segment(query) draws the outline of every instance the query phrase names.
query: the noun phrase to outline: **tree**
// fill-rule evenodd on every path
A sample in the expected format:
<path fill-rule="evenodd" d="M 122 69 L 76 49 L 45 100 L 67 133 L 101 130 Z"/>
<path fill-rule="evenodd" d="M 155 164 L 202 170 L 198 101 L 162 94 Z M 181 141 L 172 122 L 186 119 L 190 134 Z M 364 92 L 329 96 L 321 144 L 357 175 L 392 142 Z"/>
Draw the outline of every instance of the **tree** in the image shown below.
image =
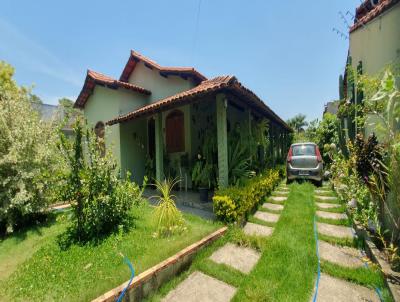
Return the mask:
<path fill-rule="evenodd" d="M 74 103 L 73 101 L 69 99 L 64 97 L 64 98 L 59 99 L 58 102 L 59 106 L 63 107 L 64 108 L 73 108 Z"/>
<path fill-rule="evenodd" d="M 306 120 L 306 116 L 302 114 L 298 114 L 292 118 L 288 120 L 287 119 L 287 124 L 292 128 L 298 133 L 304 131 L 304 126 L 305 128 L 308 124 Z"/>
<path fill-rule="evenodd" d="M 305 131 L 305 136 L 308 141 L 318 143 L 318 135 L 317 133 L 320 123 L 318 119 L 314 119 L 316 120 L 311 121 Z"/>
<path fill-rule="evenodd" d="M 331 146 L 333 143 L 336 147 L 339 142 L 338 124 L 339 122 L 337 116 L 329 113 L 325 113 L 323 119 L 320 123 L 318 127 L 316 132 L 317 136 L 317 143 L 320 149 L 323 150 L 323 156 L 325 163 L 330 164 L 331 160 L 329 156 L 329 151 L 331 150 Z"/>
<path fill-rule="evenodd" d="M 41 121 L 37 112 L 32 109 L 32 95 L 29 89 L 23 87 L 19 87 L 13 79 L 14 69 L 7 63 L 0 61 L 0 233 L 4 234 L 8 227 L 17 229 L 33 222 L 35 217 L 45 209 L 52 199 L 52 188 L 56 187 L 53 182 L 54 176 L 62 165 L 62 161 L 57 156 L 56 147 L 57 135 L 53 125 Z"/>

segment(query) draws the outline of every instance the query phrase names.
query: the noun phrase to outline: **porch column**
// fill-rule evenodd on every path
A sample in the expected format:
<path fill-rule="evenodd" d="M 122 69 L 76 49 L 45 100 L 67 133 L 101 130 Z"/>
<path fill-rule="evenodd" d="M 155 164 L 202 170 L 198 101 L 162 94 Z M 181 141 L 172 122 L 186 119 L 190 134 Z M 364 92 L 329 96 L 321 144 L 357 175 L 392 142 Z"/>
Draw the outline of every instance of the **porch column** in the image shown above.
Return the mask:
<path fill-rule="evenodd" d="M 217 94 L 216 99 L 216 106 L 217 128 L 217 134 L 218 156 L 218 179 L 219 183 L 218 184 L 220 188 L 227 187 L 228 185 L 228 156 L 227 133 L 227 102 L 224 94 Z"/>
<path fill-rule="evenodd" d="M 162 113 L 157 113 L 155 117 L 155 154 L 156 176 L 156 180 L 160 182 L 162 181 L 164 177 L 163 164 L 163 140 L 162 119 Z"/>

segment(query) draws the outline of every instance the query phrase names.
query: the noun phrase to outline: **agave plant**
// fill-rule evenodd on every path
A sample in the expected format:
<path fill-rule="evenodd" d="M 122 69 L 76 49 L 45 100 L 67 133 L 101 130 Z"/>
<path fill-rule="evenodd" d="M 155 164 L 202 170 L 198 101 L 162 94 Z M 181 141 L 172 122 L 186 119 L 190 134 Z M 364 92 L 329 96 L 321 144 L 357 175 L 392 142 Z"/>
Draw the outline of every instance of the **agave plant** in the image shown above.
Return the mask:
<path fill-rule="evenodd" d="M 157 226 L 157 234 L 160 236 L 169 236 L 173 234 L 178 231 L 182 231 L 184 227 L 184 220 L 181 213 L 177 208 L 174 200 L 175 196 L 171 192 L 174 186 L 175 186 L 180 182 L 176 179 L 171 180 L 167 179 L 163 181 L 156 181 L 155 185 L 160 194 L 160 195 L 154 197 L 158 199 L 158 204 L 155 209 L 154 214 L 155 219 Z"/>

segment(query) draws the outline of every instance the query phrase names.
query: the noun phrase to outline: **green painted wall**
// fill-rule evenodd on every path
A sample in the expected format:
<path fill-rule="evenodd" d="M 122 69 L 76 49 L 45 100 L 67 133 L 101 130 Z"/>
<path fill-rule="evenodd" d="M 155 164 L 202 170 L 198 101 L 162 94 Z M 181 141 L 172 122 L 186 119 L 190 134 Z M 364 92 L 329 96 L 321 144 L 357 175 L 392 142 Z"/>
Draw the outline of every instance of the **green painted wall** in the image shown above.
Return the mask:
<path fill-rule="evenodd" d="M 121 169 L 122 175 L 126 175 L 127 170 L 132 174 L 132 179 L 139 184 L 143 183 L 143 179 L 145 174 L 145 166 L 147 150 L 147 119 L 143 118 L 129 122 L 120 124 L 121 157 Z"/>
<path fill-rule="evenodd" d="M 191 79 L 185 80 L 178 76 L 168 76 L 167 78 L 160 75 L 158 70 L 149 68 L 145 66 L 143 62 L 138 62 L 128 81 L 132 83 L 147 89 L 153 92 L 149 98 L 149 102 L 154 102 L 171 95 L 193 88 L 195 86 Z"/>
<path fill-rule="evenodd" d="M 84 109 L 84 114 L 89 126 L 94 127 L 97 122 L 101 121 L 105 122 L 121 114 L 138 108 L 147 102 L 146 97 L 141 94 L 122 89 L 115 90 L 101 86 L 95 86 L 93 93 L 89 98 Z M 106 149 L 111 150 L 118 164 L 121 166 L 121 153 L 127 154 L 126 146 L 121 142 L 120 131 L 120 125 L 117 124 L 106 128 Z"/>

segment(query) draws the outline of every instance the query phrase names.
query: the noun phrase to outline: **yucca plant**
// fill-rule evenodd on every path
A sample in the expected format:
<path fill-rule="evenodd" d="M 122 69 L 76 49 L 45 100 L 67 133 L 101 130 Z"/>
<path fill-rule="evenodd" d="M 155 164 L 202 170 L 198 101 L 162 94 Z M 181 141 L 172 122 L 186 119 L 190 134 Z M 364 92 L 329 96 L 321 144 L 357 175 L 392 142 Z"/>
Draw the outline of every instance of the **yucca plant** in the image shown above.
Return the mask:
<path fill-rule="evenodd" d="M 171 192 L 174 186 L 175 186 L 180 182 L 176 179 L 171 180 L 167 179 L 161 182 L 156 180 L 155 186 L 161 195 L 153 196 L 158 199 L 158 204 L 155 209 L 154 214 L 155 219 L 157 227 L 157 236 L 169 236 L 177 232 L 180 232 L 184 230 L 184 221 L 183 217 L 181 213 L 176 206 L 174 199 L 175 197 Z"/>

